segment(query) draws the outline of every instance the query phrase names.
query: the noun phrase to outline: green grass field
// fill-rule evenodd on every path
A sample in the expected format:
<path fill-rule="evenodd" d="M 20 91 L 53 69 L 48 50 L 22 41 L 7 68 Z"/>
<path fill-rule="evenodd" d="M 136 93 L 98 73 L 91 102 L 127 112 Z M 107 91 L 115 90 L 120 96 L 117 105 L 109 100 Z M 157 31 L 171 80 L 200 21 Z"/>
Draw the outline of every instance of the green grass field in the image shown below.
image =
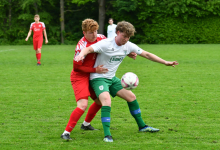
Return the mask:
<path fill-rule="evenodd" d="M 4 150 L 21 149 L 33 150 L 37 149 L 62 150 L 68 149 L 75 150 L 100 150 L 109 150 L 113 149 L 118 150 L 156 150 L 167 149 L 184 150 L 219 149 L 220 145 L 220 115 L 219 111 L 220 105 L 219 99 L 220 95 L 220 45 L 139 45 L 140 47 L 161 57 L 166 60 L 177 60 L 180 64 L 175 68 L 162 65 L 145 59 L 138 56 L 137 60 L 126 58 L 119 68 L 116 76 L 120 78 L 125 72 L 133 72 L 138 75 L 140 82 L 138 87 L 132 91 L 136 94 L 142 113 L 142 117 L 148 125 L 161 129 L 158 133 L 139 133 L 137 126 L 127 107 L 127 103 L 123 100 L 119 98 L 112 98 L 111 125 L 111 131 L 114 141 L 113 143 L 107 143 L 103 142 L 104 135 L 99 112 L 92 122 L 93 127 L 100 129 L 99 131 L 86 131 L 80 130 L 80 125 L 84 120 L 86 112 L 81 118 L 71 134 L 73 141 L 67 142 L 63 141 L 60 137 L 65 128 L 72 110 L 76 107 L 74 95 L 70 82 L 70 75 L 75 46 L 48 46 L 44 45 L 42 51 L 42 66 L 36 66 L 36 60 L 35 53 L 32 46 L 0 46 L 0 149 Z M 90 105 L 93 100 L 89 100 Z"/>

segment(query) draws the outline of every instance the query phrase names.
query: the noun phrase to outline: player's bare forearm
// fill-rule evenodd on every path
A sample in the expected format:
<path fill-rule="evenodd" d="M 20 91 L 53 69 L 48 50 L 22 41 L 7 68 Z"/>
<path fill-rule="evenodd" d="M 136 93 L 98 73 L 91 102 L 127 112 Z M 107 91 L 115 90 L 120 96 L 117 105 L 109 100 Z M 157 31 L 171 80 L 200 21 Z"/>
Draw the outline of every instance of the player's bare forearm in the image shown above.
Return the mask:
<path fill-rule="evenodd" d="M 85 48 L 81 51 L 81 52 L 83 56 L 85 56 L 90 53 L 93 53 L 94 51 L 92 47 L 90 46 Z"/>
<path fill-rule="evenodd" d="M 144 51 L 141 53 L 141 56 L 146 58 L 152 61 L 164 64 L 166 63 L 166 61 L 159 57 L 151 53 Z"/>
<path fill-rule="evenodd" d="M 163 64 L 165 64 L 167 66 L 171 66 L 176 67 L 174 66 L 180 64 L 176 61 L 173 61 L 169 62 L 171 61 L 166 61 L 159 57 L 151 53 L 144 51 L 141 53 L 141 56 L 146 58 L 152 61 L 157 62 Z"/>
<path fill-rule="evenodd" d="M 48 42 L 46 30 L 44 28 L 44 33 L 45 41 L 46 45 Z"/>
<path fill-rule="evenodd" d="M 30 37 L 32 30 L 29 30 L 28 34 L 25 40 L 28 41 L 29 37 Z"/>

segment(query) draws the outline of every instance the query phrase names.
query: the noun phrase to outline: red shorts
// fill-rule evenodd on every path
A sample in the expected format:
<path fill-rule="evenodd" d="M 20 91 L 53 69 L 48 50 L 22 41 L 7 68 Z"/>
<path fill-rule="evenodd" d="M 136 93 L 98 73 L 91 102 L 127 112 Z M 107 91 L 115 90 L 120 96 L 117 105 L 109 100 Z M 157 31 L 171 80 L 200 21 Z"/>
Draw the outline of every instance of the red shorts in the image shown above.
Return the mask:
<path fill-rule="evenodd" d="M 76 79 L 71 78 L 71 81 L 72 87 L 74 91 L 76 101 L 80 100 L 81 99 L 88 99 L 89 95 L 94 101 L 97 98 L 95 93 L 93 89 L 89 86 L 89 78 L 84 79 L 86 78 L 77 79 L 75 78 Z"/>
<path fill-rule="evenodd" d="M 41 49 L 42 48 L 43 40 L 44 39 L 40 40 L 33 40 L 33 44 L 34 50 Z"/>

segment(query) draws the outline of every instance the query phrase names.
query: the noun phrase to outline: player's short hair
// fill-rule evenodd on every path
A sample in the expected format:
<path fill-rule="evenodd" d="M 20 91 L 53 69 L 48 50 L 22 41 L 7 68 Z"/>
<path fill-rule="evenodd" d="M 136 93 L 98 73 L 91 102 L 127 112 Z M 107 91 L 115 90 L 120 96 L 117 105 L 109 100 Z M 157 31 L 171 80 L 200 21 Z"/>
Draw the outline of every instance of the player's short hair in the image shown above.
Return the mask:
<path fill-rule="evenodd" d="M 122 21 L 117 23 L 116 32 L 117 34 L 117 31 L 123 32 L 124 33 L 128 36 L 130 37 L 135 35 L 133 34 L 136 32 L 134 27 L 131 23 L 124 21 Z"/>
<path fill-rule="evenodd" d="M 92 31 L 92 32 L 99 29 L 99 25 L 98 24 L 95 20 L 91 19 L 84 19 L 86 20 L 82 21 L 82 31 L 88 32 L 86 31 Z"/>
<path fill-rule="evenodd" d="M 34 17 L 39 17 L 39 18 L 41 17 L 37 14 L 36 13 Z"/>
<path fill-rule="evenodd" d="M 111 19 L 113 22 L 113 18 L 109 18 L 109 22 Z"/>

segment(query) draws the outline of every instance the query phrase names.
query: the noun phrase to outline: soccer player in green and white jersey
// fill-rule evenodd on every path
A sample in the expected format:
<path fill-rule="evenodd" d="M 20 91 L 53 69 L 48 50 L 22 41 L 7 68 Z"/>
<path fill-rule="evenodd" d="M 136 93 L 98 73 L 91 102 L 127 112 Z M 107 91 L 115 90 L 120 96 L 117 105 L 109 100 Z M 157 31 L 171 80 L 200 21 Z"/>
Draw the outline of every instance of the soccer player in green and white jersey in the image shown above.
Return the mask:
<path fill-rule="evenodd" d="M 150 60 L 163 64 L 167 66 L 173 66 L 178 65 L 178 61 L 166 61 L 157 56 L 153 54 L 143 50 L 134 43 L 129 42 L 130 37 L 134 36 L 135 30 L 134 26 L 130 22 L 122 21 L 117 24 L 116 30 L 117 36 L 111 39 L 105 39 L 82 50 L 80 54 L 74 59 L 77 61 L 82 61 L 87 54 L 95 52 L 99 53 L 96 60 L 94 67 L 96 67 L 101 64 L 103 64 L 103 67 L 108 69 L 108 73 L 104 74 L 90 73 L 90 85 L 91 85 L 102 104 L 101 113 L 101 119 L 103 126 L 105 136 L 104 139 L 105 142 L 113 142 L 113 140 L 110 131 L 110 123 L 111 99 L 110 95 L 113 97 L 118 96 L 126 100 L 131 114 L 135 119 L 138 126 L 140 132 L 156 132 L 160 130 L 146 125 L 142 119 L 141 114 L 140 108 L 135 95 L 130 91 L 122 88 L 121 82 L 119 78 L 115 77 L 115 74 L 118 68 L 122 61 L 129 53 L 134 52 L 139 55 Z"/>

